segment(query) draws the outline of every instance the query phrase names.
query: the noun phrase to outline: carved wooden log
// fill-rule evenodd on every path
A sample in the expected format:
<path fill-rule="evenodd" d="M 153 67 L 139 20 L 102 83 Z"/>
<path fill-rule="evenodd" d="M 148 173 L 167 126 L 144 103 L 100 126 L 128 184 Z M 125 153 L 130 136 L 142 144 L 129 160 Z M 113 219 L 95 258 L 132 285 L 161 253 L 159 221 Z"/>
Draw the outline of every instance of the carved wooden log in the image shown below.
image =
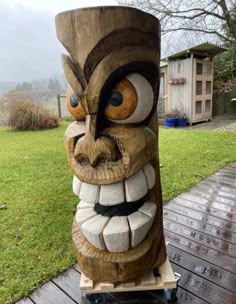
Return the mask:
<path fill-rule="evenodd" d="M 166 258 L 166 250 L 164 241 L 162 219 L 162 201 L 157 143 L 158 130 L 156 108 L 159 86 L 159 76 L 160 34 L 159 21 L 154 17 L 136 9 L 125 7 L 97 7 L 63 12 L 56 17 L 57 36 L 68 51 L 69 56 L 63 56 L 63 64 L 66 77 L 71 87 L 68 91 L 67 98 L 68 111 L 77 119 L 68 128 L 65 134 L 65 145 L 69 163 L 74 173 L 73 190 L 80 199 L 72 231 L 74 250 L 82 271 L 92 280 L 106 282 L 123 282 L 134 278 L 153 268 L 162 264 Z"/>

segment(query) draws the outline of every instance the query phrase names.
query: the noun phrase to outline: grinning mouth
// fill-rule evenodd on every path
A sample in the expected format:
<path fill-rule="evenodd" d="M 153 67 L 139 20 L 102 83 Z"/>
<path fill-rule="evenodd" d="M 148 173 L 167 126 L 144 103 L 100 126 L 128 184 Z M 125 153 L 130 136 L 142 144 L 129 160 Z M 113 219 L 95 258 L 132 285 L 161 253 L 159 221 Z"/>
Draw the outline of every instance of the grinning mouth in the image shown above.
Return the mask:
<path fill-rule="evenodd" d="M 151 227 L 156 213 L 156 204 L 146 199 L 147 192 L 155 186 L 155 171 L 151 164 L 149 163 L 133 175 L 123 181 L 117 183 L 102 185 L 98 185 L 82 183 L 75 175 L 73 181 L 73 191 L 80 199 L 77 209 L 76 216 L 76 220 L 79 225 L 84 236 L 94 247 L 103 250 L 107 250 L 111 252 L 123 252 L 128 250 L 129 248 L 134 247 L 141 243 L 147 234 Z"/>

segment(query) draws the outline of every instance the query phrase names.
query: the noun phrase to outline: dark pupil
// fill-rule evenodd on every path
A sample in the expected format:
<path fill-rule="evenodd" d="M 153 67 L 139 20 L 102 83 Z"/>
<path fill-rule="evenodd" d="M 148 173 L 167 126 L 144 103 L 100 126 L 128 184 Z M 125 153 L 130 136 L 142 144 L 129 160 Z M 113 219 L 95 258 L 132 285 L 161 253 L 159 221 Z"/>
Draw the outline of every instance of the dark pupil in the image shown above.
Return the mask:
<path fill-rule="evenodd" d="M 74 93 L 73 93 L 70 98 L 70 103 L 71 107 L 75 108 L 76 107 L 77 107 L 79 103 L 79 99 L 77 95 Z"/>
<path fill-rule="evenodd" d="M 113 91 L 111 97 L 109 98 L 109 102 L 112 106 L 117 107 L 121 105 L 123 101 L 123 95 L 118 91 Z"/>

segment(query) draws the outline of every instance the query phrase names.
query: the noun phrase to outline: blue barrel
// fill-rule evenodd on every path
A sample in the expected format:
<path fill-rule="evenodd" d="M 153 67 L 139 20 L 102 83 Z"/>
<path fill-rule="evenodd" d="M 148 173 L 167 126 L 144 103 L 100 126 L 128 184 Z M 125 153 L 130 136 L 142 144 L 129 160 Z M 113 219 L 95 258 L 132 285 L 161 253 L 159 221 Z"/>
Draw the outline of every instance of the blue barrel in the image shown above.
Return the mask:
<path fill-rule="evenodd" d="M 168 117 L 166 118 L 165 119 L 165 126 L 168 127 L 175 127 L 176 123 L 177 118 L 176 120 L 176 118 Z"/>
<path fill-rule="evenodd" d="M 177 118 L 176 122 L 176 126 L 179 127 L 186 127 L 187 119 L 188 118 Z"/>

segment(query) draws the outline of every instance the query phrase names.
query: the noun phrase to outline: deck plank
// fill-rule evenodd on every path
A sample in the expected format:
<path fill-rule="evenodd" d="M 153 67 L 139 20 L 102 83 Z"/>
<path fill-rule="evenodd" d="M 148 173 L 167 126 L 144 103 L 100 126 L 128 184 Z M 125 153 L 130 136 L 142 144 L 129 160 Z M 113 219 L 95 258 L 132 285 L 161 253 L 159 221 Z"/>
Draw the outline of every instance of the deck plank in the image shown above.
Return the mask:
<path fill-rule="evenodd" d="M 73 268 L 80 273 L 81 273 L 81 271 L 80 267 L 78 263 L 77 263 L 73 265 Z"/>
<path fill-rule="evenodd" d="M 31 295 L 30 294 L 30 299 L 36 304 L 73 304 L 77 303 L 73 300 L 51 281 L 49 281 Z M 78 303 L 81 304 L 83 303 Z"/>
<path fill-rule="evenodd" d="M 192 228 L 209 235 L 215 238 L 223 240 L 231 243 L 236 244 L 236 234 L 229 231 L 206 223 L 202 221 L 191 218 L 187 216 L 176 213 L 174 209 L 170 210 L 166 209 L 165 207 L 163 213 L 164 219 L 168 219 L 174 222 L 179 223 L 180 223 L 185 226 Z"/>
<path fill-rule="evenodd" d="M 236 267 L 232 267 L 232 263 L 234 260 L 230 256 L 222 254 L 221 252 L 215 250 L 200 244 L 194 241 L 181 237 L 181 236 L 169 231 L 165 230 L 165 236 L 167 241 L 172 245 L 178 248 L 190 253 L 192 255 L 198 257 L 211 263 L 217 266 L 236 274 Z M 235 265 L 234 261 L 233 265 Z"/>
<path fill-rule="evenodd" d="M 208 205 L 198 204 L 198 203 L 187 200 L 178 197 L 173 200 L 177 205 L 180 205 L 188 208 L 192 210 L 198 211 L 214 216 L 218 218 L 232 222 L 235 224 L 236 222 L 236 214 L 234 214 L 217 209 L 207 206 Z"/>
<path fill-rule="evenodd" d="M 85 304 L 87 303 L 80 291 L 80 268 L 77 262 L 74 266 L 61 275 L 56 278 L 52 280 L 62 291 L 68 295 L 77 303 L 81 304 Z M 106 296 L 107 304 L 118 304 L 119 302 L 108 294 Z"/>
<path fill-rule="evenodd" d="M 231 257 L 232 262 L 235 262 L 233 258 L 236 258 L 236 245 L 225 241 L 220 239 L 218 239 L 204 233 L 202 233 L 195 229 L 193 229 L 189 227 L 183 226 L 181 222 L 181 224 L 177 223 L 165 218 L 164 221 L 164 225 L 165 229 L 178 235 L 179 235 L 184 238 L 192 240 L 207 247 L 211 248 L 218 251 L 219 252 L 219 256 L 222 254 L 226 255 Z"/>
<path fill-rule="evenodd" d="M 180 267 L 186 269 L 195 274 L 208 280 L 213 283 L 230 291 L 236 294 L 236 274 L 232 274 L 232 273 L 224 269 L 218 267 L 204 260 L 194 256 L 194 257 L 190 254 L 171 245 L 168 245 L 167 248 L 169 260 L 174 263 Z"/>
<path fill-rule="evenodd" d="M 219 178 L 211 176 L 212 177 L 207 178 L 207 181 L 214 183 L 219 186 L 221 186 L 234 189 L 235 187 L 235 182 L 230 179 L 224 178 Z"/>
<path fill-rule="evenodd" d="M 211 282 L 196 275 L 191 272 L 180 267 L 175 264 L 172 263 L 174 270 L 180 273 L 181 273 L 181 279 L 179 283 L 179 286 L 186 289 L 196 296 L 205 301 L 209 303 L 220 304 L 235 304 L 235 294 L 218 286 L 217 286 Z"/>
<path fill-rule="evenodd" d="M 82 304 L 80 303 L 84 303 L 80 291 L 79 283 L 80 279 L 80 275 L 77 271 L 72 268 L 71 268 L 68 270 L 63 274 L 52 280 L 64 293 L 69 294 L 72 299 L 77 303 Z"/>
<path fill-rule="evenodd" d="M 34 304 L 31 300 L 31 299 L 27 297 L 28 298 L 23 298 L 23 299 L 15 303 L 18 304 Z"/>
<path fill-rule="evenodd" d="M 223 186 L 219 184 L 218 184 L 214 181 L 212 181 L 207 179 L 202 181 L 198 184 L 195 186 L 208 186 L 208 189 L 216 190 L 223 191 L 223 192 L 228 194 L 225 194 L 233 199 L 235 199 L 236 191 L 235 187 L 229 186 Z"/>
<path fill-rule="evenodd" d="M 197 186 L 192 188 L 190 193 L 195 196 L 204 198 L 224 204 L 228 206 L 235 207 L 236 205 L 236 196 L 233 195 L 223 191 L 210 189 L 209 188 L 208 186 Z"/>
<path fill-rule="evenodd" d="M 197 196 L 193 193 L 185 193 L 178 196 L 178 198 L 180 198 L 206 206 L 212 208 L 225 211 L 226 212 L 236 213 L 236 206 L 235 208 L 232 201 L 232 205 L 234 206 L 229 206 L 223 203 L 212 200 L 211 200 Z"/>
<path fill-rule="evenodd" d="M 236 233 L 236 224 L 229 222 L 226 220 L 217 218 L 211 215 L 209 215 L 200 211 L 193 210 L 185 206 L 175 204 L 172 200 L 172 202 L 165 205 L 165 209 L 171 210 L 175 212 L 203 222 L 203 223 L 207 223 L 213 226 L 218 227 L 233 233 Z"/>

